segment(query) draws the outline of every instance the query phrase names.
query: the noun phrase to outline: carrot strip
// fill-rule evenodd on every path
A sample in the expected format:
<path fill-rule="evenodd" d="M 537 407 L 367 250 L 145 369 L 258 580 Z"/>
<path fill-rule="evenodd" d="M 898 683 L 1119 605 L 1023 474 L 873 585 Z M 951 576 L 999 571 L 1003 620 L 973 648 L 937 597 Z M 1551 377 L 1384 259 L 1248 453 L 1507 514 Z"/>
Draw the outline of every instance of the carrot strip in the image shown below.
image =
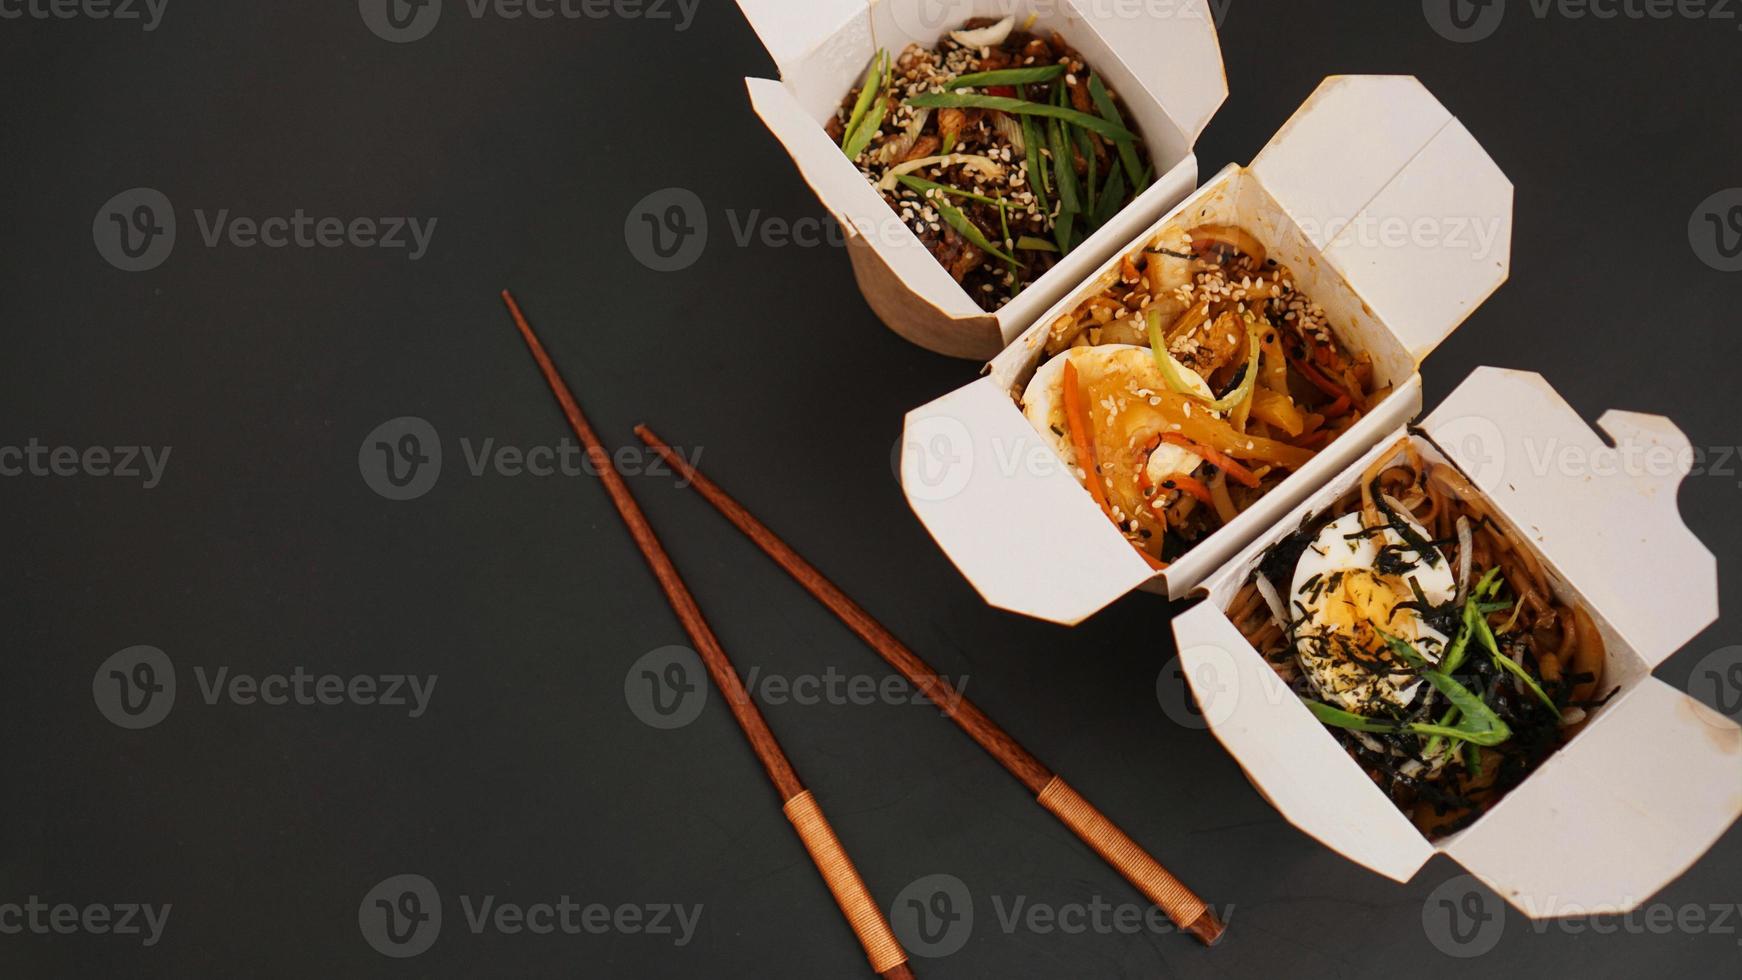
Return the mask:
<path fill-rule="evenodd" d="M 1220 451 L 1192 440 L 1178 433 L 1168 432 L 1161 435 L 1163 440 L 1183 447 L 1219 468 L 1239 483 L 1250 488 L 1259 487 L 1259 480 L 1249 469 Z"/>
<path fill-rule="evenodd" d="M 1069 435 L 1078 464 L 1084 471 L 1087 488 L 1108 519 L 1112 521 L 1112 512 L 1103 487 L 1092 444 L 1087 410 L 1082 397 L 1074 364 L 1068 357 L 1064 366 L 1062 388 L 1064 411 Z"/>
<path fill-rule="evenodd" d="M 1329 379 L 1306 361 L 1285 349 L 1285 357 L 1304 378 L 1328 396 L 1334 399 L 1340 398 L 1352 400 L 1349 392 Z"/>
<path fill-rule="evenodd" d="M 1163 482 L 1164 487 L 1169 485 L 1187 493 L 1204 504 L 1213 506 L 1213 501 L 1209 488 L 1201 481 L 1188 475 L 1181 474 L 1168 477 Z"/>

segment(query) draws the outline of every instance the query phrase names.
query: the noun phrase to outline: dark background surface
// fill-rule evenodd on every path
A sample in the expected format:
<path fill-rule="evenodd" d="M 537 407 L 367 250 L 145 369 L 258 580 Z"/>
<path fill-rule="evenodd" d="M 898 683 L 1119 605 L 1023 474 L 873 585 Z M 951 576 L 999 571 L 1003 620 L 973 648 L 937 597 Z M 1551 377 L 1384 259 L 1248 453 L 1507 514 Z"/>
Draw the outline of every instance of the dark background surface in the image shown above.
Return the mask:
<path fill-rule="evenodd" d="M 173 903 L 160 944 L 113 936 L 0 935 L 0 974 L 11 976 L 854 977 L 864 961 L 717 696 L 687 728 L 655 731 L 626 705 L 624 675 L 641 655 L 684 639 L 594 480 L 470 475 L 459 442 L 553 446 L 567 433 L 495 296 L 514 287 L 608 441 L 627 444 L 633 423 L 650 421 L 949 676 L 969 675 L 968 694 L 1232 919 L 1226 943 L 1209 952 L 1176 935 L 1003 929 L 994 904 L 1134 903 L 1134 894 L 934 710 L 906 705 L 775 705 L 767 713 L 882 902 L 928 874 L 956 875 L 973 895 L 978 919 L 959 953 L 915 964 L 920 977 L 1733 976 L 1742 970 L 1737 933 L 1574 935 L 1509 915 L 1497 950 L 1467 962 L 1437 951 L 1422 923 L 1428 893 L 1461 870 L 1437 858 L 1406 886 L 1372 875 L 1293 830 L 1255 793 L 1211 735 L 1173 723 L 1158 703 L 1157 671 L 1173 656 L 1165 602 L 1136 594 L 1072 631 L 985 608 L 912 519 L 890 469 L 903 412 L 971 378 L 973 366 L 908 347 L 860 302 L 839 247 L 738 247 L 729 220 L 818 218 L 823 210 L 748 106 L 740 78 L 773 70 L 735 6 L 707 0 L 690 31 L 643 20 L 474 20 L 456 0 L 429 38 L 397 46 L 370 34 L 353 4 L 176 3 L 153 32 L 118 21 L 1 19 L 0 444 L 173 446 L 163 484 L 87 476 L 5 478 L 0 618 L 9 625 L 0 713 L 10 794 L 0 816 L 0 901 Z M 1710 194 L 1742 183 L 1737 20 L 1538 17 L 1520 2 L 1491 40 L 1454 45 L 1433 32 L 1415 2 L 1232 3 L 1222 29 L 1232 96 L 1198 145 L 1203 173 L 1251 157 L 1326 73 L 1415 72 L 1468 125 L 1518 186 L 1513 281 L 1440 349 L 1424 370 L 1430 407 L 1479 363 L 1538 369 L 1589 419 L 1613 406 L 1671 415 L 1702 448 L 1742 442 L 1734 388 L 1741 275 L 1709 269 L 1688 245 L 1689 215 Z M 883 665 L 689 492 L 646 476 L 636 490 L 743 671 L 884 676 Z M 205 247 L 191 213 L 417 216 L 439 220 L 429 252 Z M 693 942 L 648 935 L 475 935 L 465 928 L 458 899 L 703 904 Z M 386 707 L 205 704 L 191 668 L 262 674 L 439 674 L 426 715 Z M 93 248 L 92 217 L 111 195 L 143 185 L 167 194 L 182 222 L 175 254 L 151 272 L 118 272 Z M 92 705 L 92 672 L 109 655 L 140 643 L 165 650 L 183 686 L 172 714 L 144 732 L 114 727 Z M 701 197 L 714 229 L 707 253 L 686 272 L 650 272 L 625 248 L 624 219 L 646 193 L 677 185 Z M 413 960 L 383 958 L 359 934 L 359 901 L 380 880 L 425 874 L 444 895 L 447 921 L 434 949 Z M 441 482 L 415 502 L 386 501 L 360 477 L 359 444 L 398 415 L 429 419 L 448 454 Z M 1742 601 L 1738 480 L 1732 472 L 1688 480 L 1680 497 L 1688 522 L 1719 558 L 1726 607 Z M 1742 831 L 1734 830 L 1657 902 L 1711 908 L 1741 902 Z M 1673 685 L 1741 634 L 1732 615 L 1717 622 L 1658 672 Z"/>

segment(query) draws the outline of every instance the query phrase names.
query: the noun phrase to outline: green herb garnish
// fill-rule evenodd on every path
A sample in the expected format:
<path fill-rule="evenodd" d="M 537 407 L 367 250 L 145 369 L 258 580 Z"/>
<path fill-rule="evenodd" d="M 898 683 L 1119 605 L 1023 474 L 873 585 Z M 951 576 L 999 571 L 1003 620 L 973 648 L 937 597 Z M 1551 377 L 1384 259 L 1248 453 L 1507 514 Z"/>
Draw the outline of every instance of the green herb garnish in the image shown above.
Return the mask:
<path fill-rule="evenodd" d="M 1121 125 L 1117 125 L 1099 117 L 1068 108 L 1007 97 L 946 92 L 922 94 L 908 99 L 907 104 L 922 108 L 977 108 L 992 109 L 1016 115 L 1032 115 L 1053 118 L 1090 130 L 1113 140 L 1136 140 L 1136 135 Z"/>

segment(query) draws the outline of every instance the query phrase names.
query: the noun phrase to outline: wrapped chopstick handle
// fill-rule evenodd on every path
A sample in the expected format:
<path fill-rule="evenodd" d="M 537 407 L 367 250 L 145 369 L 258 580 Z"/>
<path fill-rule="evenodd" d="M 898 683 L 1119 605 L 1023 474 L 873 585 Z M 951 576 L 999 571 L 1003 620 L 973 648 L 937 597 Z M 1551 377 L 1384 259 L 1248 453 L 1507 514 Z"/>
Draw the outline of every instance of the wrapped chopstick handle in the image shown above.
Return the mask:
<path fill-rule="evenodd" d="M 908 957 L 809 790 L 805 790 L 787 801 L 784 809 L 865 951 L 875 973 L 893 980 L 903 980 L 912 976 L 905 966 Z"/>
<path fill-rule="evenodd" d="M 1091 804 L 1055 775 L 1038 796 L 1038 802 L 1064 823 L 1152 902 L 1163 910 L 1176 925 L 1195 936 L 1206 945 L 1212 945 L 1220 939 L 1223 927 L 1205 903 Z"/>

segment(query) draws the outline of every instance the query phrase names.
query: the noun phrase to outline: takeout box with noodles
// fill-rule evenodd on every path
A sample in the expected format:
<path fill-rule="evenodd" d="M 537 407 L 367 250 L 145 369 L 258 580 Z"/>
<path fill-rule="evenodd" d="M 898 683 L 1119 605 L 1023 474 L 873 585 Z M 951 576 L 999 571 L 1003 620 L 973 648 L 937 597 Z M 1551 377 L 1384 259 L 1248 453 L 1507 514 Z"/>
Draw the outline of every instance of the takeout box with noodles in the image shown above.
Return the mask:
<path fill-rule="evenodd" d="M 1196 186 L 1199 169 L 1192 149 L 1202 129 L 1228 95 L 1215 25 L 1206 0 L 1154 0 L 1109 11 L 1086 0 L 738 0 L 740 6 L 779 67 L 781 80 L 746 79 L 754 109 L 790 153 L 802 174 L 844 230 L 855 275 L 868 304 L 889 327 L 907 339 L 938 353 L 982 360 L 992 357 L 1068 290 Z M 986 312 L 921 241 L 824 130 L 848 94 L 860 85 L 881 50 L 897 56 L 912 42 L 928 48 L 972 19 L 1011 17 L 1028 32 L 1049 37 L 1056 31 L 1123 102 L 1128 125 L 1143 139 L 1153 171 L 1148 187 L 997 312 Z"/>
<path fill-rule="evenodd" d="M 984 377 L 908 414 L 900 467 L 904 490 L 919 519 L 975 588 L 995 607 L 1073 625 L 1136 588 L 1180 598 L 1333 474 L 1421 410 L 1420 362 L 1506 279 L 1509 268 L 1513 187 L 1471 134 L 1412 76 L 1344 76 L 1327 79 L 1248 167 L 1231 165 L 1110 259 L 992 361 Z M 1129 255 L 1148 261 L 1187 228 L 1205 225 L 1241 228 L 1290 271 L 1301 293 L 1319 305 L 1340 346 L 1370 360 L 1373 396 L 1362 415 L 1250 504 L 1157 571 L 1085 487 L 1060 450 L 1058 438 L 1030 421 L 1018 403 L 1043 362 L 1051 324 L 1121 280 Z"/>
<path fill-rule="evenodd" d="M 1200 602 L 1173 620 L 1182 666 L 1207 724 L 1266 798 L 1295 825 L 1328 846 L 1380 874 L 1405 882 L 1436 852 L 1446 853 L 1531 918 L 1631 910 L 1693 864 L 1742 812 L 1742 732 L 1733 722 L 1652 676 L 1652 670 L 1717 617 L 1716 561 L 1678 516 L 1676 493 L 1693 460 L 1688 440 L 1662 417 L 1611 410 L 1598 421 L 1609 445 L 1537 374 L 1482 367 L 1414 430 L 1396 427 L 1202 583 Z M 1273 546 L 1353 492 L 1405 439 L 1428 465 L 1450 465 L 1468 482 L 1473 514 L 1506 538 L 1560 604 L 1586 611 L 1601 640 L 1600 705 L 1565 721 L 1583 726 L 1495 803 L 1431 841 L 1284 680 L 1229 616 L 1231 606 Z M 1280 583 L 1284 604 L 1299 601 L 1286 582 Z M 1521 686 L 1507 684 L 1526 703 L 1532 696 Z"/>

